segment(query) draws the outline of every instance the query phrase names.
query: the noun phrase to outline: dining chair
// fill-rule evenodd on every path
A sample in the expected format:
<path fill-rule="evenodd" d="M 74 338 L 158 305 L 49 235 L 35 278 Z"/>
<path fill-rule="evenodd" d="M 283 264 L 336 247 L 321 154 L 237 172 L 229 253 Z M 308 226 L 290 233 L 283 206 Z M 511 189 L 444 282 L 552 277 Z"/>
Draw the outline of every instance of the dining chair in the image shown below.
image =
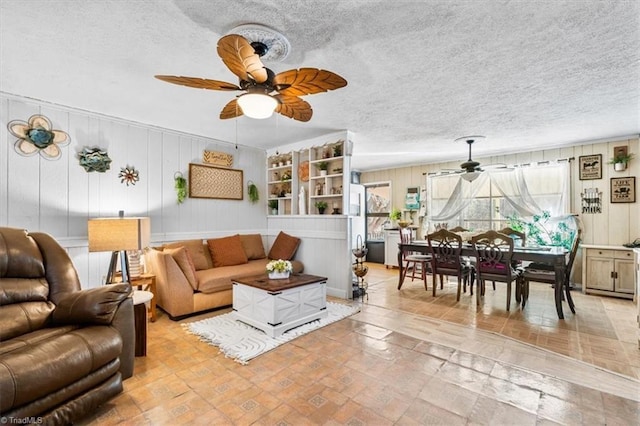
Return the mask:
<path fill-rule="evenodd" d="M 475 269 L 471 263 L 463 261 L 461 256 L 462 242 L 461 236 L 445 229 L 443 229 L 427 235 L 427 239 L 432 256 L 432 262 L 431 267 L 433 279 L 433 296 L 436 296 L 437 279 L 438 275 L 440 279 L 441 290 L 443 287 L 443 276 L 457 276 L 457 296 L 456 300 L 460 301 L 461 288 L 464 281 L 465 292 L 467 283 L 469 283 L 471 291 L 471 295 L 473 295 L 473 286 L 475 278 Z"/>
<path fill-rule="evenodd" d="M 513 268 L 512 265 L 514 242 L 512 238 L 506 235 L 493 230 L 477 235 L 472 238 L 471 243 L 475 251 L 476 261 L 478 293 L 478 299 L 485 294 L 485 281 L 504 282 L 507 286 L 507 297 L 506 306 L 507 312 L 510 308 L 512 286 L 512 282 L 516 283 L 517 288 L 521 288 L 522 284 L 522 271 Z M 520 289 L 516 293 L 521 294 Z"/>
<path fill-rule="evenodd" d="M 514 240 L 514 247 L 526 247 L 526 235 L 524 232 L 518 231 L 510 227 L 505 227 L 497 232 L 504 234 L 508 236 Z M 522 268 L 522 262 L 518 260 L 512 262 L 513 268 Z M 516 300 L 520 302 L 520 288 L 516 287 Z M 495 291 L 495 282 L 493 282 L 493 288 Z"/>
<path fill-rule="evenodd" d="M 556 280 L 555 271 L 553 267 L 550 270 L 547 265 L 532 264 L 524 268 L 523 273 L 523 280 L 521 300 L 523 309 L 529 297 L 529 282 L 531 281 L 557 285 Z M 572 269 L 581 240 L 581 230 L 578 230 L 574 238 L 568 260 L 566 264 L 564 280 L 561 284 L 565 291 L 567 301 L 572 312 L 575 314 L 575 306 L 570 293 L 570 277 Z"/>
<path fill-rule="evenodd" d="M 431 255 L 418 253 L 408 252 L 403 252 L 402 258 L 403 266 L 403 272 L 398 286 L 398 290 L 401 288 L 407 275 L 408 269 L 412 268 L 412 273 L 410 277 L 412 281 L 416 278 L 420 278 L 424 281 L 425 289 L 426 291 L 428 289 L 427 284 L 427 272 L 430 268 L 432 257 Z M 412 230 L 409 228 L 401 228 L 400 230 L 401 244 L 408 244 L 412 242 Z M 420 277 L 416 276 L 416 272 L 420 272 Z"/>

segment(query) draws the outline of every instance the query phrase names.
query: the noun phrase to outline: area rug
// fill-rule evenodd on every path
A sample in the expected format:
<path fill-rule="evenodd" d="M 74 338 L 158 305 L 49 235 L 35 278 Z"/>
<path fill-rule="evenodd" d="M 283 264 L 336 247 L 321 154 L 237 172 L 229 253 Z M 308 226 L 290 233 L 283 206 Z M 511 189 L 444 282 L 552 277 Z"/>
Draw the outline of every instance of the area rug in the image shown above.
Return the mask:
<path fill-rule="evenodd" d="M 296 338 L 359 312 L 360 308 L 356 306 L 351 306 L 327 301 L 327 317 L 307 323 L 290 330 L 275 338 L 269 337 L 262 331 L 239 321 L 235 319 L 233 312 L 195 322 L 182 325 L 188 333 L 196 335 L 203 341 L 218 347 L 226 356 L 242 364 L 246 364 L 250 360 L 283 344 Z"/>

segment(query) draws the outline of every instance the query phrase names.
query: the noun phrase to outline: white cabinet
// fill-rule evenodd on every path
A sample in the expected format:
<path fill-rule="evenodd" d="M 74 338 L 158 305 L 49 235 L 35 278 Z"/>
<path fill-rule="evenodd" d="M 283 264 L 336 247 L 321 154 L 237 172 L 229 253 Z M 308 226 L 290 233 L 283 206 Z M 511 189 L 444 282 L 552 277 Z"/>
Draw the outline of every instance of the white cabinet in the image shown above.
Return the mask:
<path fill-rule="evenodd" d="M 583 245 L 583 292 L 589 293 L 606 295 L 627 298 L 633 298 L 635 290 L 635 272 L 633 250 L 620 246 L 599 246 Z"/>
<path fill-rule="evenodd" d="M 399 229 L 390 229 L 384 231 L 385 254 L 385 258 L 384 263 L 386 268 L 399 266 L 397 261 L 398 255 L 398 244 L 401 242 L 400 231 Z M 416 229 L 411 229 L 412 233 L 412 239 L 416 239 Z"/>

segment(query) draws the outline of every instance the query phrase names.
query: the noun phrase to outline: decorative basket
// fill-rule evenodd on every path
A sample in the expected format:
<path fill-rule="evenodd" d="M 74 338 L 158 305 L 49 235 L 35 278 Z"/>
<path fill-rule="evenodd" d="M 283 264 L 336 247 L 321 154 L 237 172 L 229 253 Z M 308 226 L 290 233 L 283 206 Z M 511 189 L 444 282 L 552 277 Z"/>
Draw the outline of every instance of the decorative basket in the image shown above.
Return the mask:
<path fill-rule="evenodd" d="M 268 273 L 269 279 L 288 279 L 290 275 L 290 273 L 289 271 L 281 272 L 274 271 Z"/>

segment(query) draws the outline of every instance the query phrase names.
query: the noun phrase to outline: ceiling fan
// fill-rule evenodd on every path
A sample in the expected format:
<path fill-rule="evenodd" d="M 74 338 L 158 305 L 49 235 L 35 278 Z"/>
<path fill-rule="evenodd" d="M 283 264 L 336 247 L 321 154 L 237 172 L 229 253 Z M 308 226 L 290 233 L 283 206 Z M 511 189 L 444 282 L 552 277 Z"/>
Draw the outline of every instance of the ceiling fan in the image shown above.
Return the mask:
<path fill-rule="evenodd" d="M 274 111 L 280 114 L 298 121 L 306 122 L 310 120 L 313 112 L 310 104 L 299 97 L 345 87 L 348 83 L 344 78 L 330 71 L 313 68 L 293 69 L 276 74 L 261 62 L 260 57 L 267 53 L 269 46 L 259 41 L 251 43 L 243 36 L 236 34 L 229 34 L 218 40 L 217 53 L 225 64 L 239 79 L 239 85 L 222 81 L 193 77 L 162 75 L 156 75 L 155 78 L 174 84 L 203 89 L 226 91 L 243 91 L 244 93 L 227 103 L 220 113 L 220 119 L 230 119 L 244 115 L 254 118 L 268 118 Z"/>
<path fill-rule="evenodd" d="M 455 139 L 455 142 L 464 141 L 468 144 L 469 152 L 469 156 L 468 160 L 460 164 L 460 169 L 458 172 L 462 173 L 461 177 L 466 181 L 471 182 L 478 178 L 483 171 L 488 168 L 494 168 L 507 169 L 506 165 L 502 164 L 493 164 L 485 167 L 484 169 L 480 167 L 480 163 L 472 159 L 472 144 L 478 140 L 485 139 L 485 136 L 475 135 L 470 136 L 465 136 Z"/>

